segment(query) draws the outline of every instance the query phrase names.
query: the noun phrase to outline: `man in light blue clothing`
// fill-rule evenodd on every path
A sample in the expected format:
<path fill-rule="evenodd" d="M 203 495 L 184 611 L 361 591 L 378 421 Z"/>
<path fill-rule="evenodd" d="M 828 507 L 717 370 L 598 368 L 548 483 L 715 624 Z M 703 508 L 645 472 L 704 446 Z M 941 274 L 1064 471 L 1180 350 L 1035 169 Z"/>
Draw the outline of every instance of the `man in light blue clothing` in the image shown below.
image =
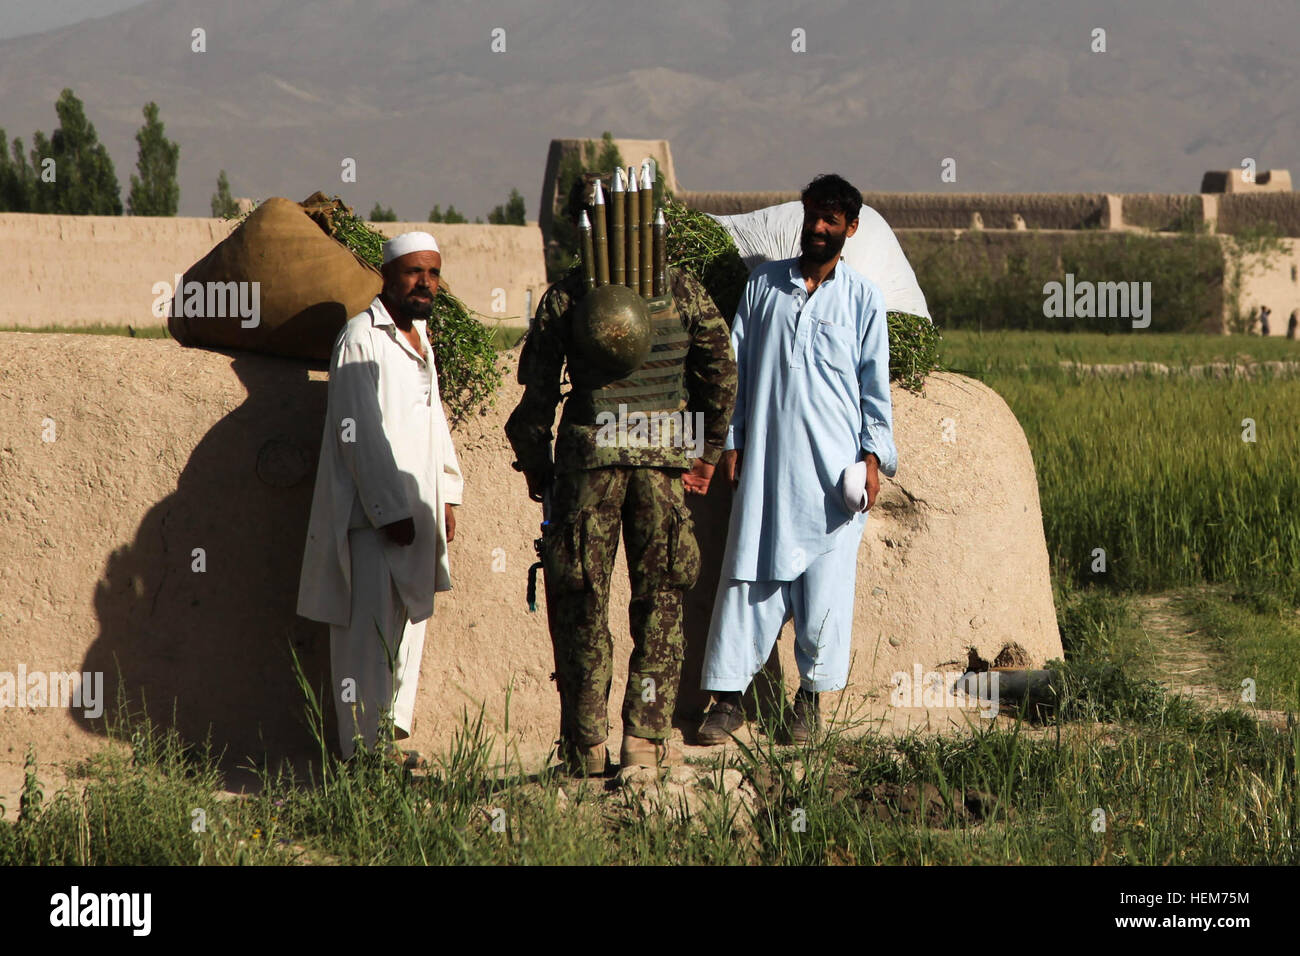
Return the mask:
<path fill-rule="evenodd" d="M 736 491 L 703 670 L 702 687 L 716 698 L 697 735 L 701 744 L 722 743 L 745 722 L 740 697 L 768 659 L 784 621 L 793 616 L 800 681 L 788 733 L 794 742 L 806 742 L 819 730 L 818 694 L 845 687 L 849 665 L 857 553 L 866 519 L 878 493 L 880 472 L 893 477 L 897 466 L 889 385 L 888 331 L 883 296 L 877 286 L 839 259 L 845 240 L 854 234 L 863 197 L 841 176 L 819 175 L 803 192 L 802 256 L 761 265 L 750 276 L 731 331 L 740 384 L 721 465 Z"/>

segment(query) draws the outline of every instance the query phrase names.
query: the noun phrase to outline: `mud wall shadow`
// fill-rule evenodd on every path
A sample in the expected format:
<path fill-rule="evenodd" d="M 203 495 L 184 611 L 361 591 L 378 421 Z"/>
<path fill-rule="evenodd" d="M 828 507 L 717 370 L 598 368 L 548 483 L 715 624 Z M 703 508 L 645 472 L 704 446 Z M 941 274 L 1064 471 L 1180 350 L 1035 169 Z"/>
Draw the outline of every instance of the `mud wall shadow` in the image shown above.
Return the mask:
<path fill-rule="evenodd" d="M 304 362 L 233 353 L 231 366 L 247 390 L 247 398 L 212 427 L 197 444 L 178 479 L 176 490 L 149 510 L 131 543 L 108 556 L 94 596 L 99 632 L 83 659 L 82 670 L 104 672 L 105 717 L 92 721 L 76 716 L 82 726 L 103 734 L 106 720 L 118 718 L 119 688 L 131 706 L 143 709 L 157 725 L 176 726 L 186 742 L 201 743 L 209 734 L 227 769 L 252 760 L 289 758 L 297 763 L 318 752 L 304 717 L 305 699 L 294 677 L 289 647 L 295 648 L 310 684 L 325 694 L 326 741 L 336 737 L 328 689 L 328 627 L 295 616 L 298 582 L 325 410 L 326 382 L 310 380 Z M 186 414 L 186 408 L 141 409 L 148 415 Z"/>

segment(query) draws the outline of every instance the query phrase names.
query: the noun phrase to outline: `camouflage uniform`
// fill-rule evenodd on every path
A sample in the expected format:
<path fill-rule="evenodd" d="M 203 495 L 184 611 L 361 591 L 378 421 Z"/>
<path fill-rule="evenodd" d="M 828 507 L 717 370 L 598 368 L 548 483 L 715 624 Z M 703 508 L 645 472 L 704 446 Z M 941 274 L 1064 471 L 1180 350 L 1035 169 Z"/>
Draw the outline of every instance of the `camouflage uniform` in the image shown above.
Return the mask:
<path fill-rule="evenodd" d="M 607 707 L 612 675 L 612 637 L 608 625 L 608 586 L 622 527 L 632 592 L 628 618 L 634 646 L 622 711 L 625 734 L 657 741 L 669 737 L 683 655 L 682 598 L 699 574 L 699 550 L 685 505 L 681 474 L 692 465 L 690 446 L 617 447 L 600 438 L 601 426 L 591 423 L 596 409 L 617 399 L 618 388 L 594 390 L 584 380 L 586 371 L 576 361 L 567 367 L 574 389 L 567 395 L 556 438 L 550 521 L 543 539 L 543 557 L 561 703 L 561 738 L 569 744 L 593 747 L 608 736 Z M 652 354 L 636 373 L 614 385 L 635 386 L 637 374 L 659 381 L 675 379 L 681 401 L 663 411 L 703 412 L 702 460 L 716 465 L 722 451 L 737 386 L 737 373 L 727 325 L 698 280 L 670 267 L 668 277 L 676 319 L 659 321 Z M 526 391 L 505 426 L 521 471 L 544 473 L 551 468 L 551 428 L 561 396 L 561 371 L 570 352 L 573 308 L 586 290 L 580 269 L 575 269 L 548 290 L 541 300 L 522 351 L 518 376 Z"/>

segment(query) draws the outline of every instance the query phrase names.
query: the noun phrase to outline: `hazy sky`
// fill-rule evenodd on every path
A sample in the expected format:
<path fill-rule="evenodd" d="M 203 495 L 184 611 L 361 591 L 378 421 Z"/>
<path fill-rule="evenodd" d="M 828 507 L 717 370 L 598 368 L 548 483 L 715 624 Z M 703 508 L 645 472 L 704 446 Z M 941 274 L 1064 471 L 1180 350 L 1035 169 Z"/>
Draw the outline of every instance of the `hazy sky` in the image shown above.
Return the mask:
<path fill-rule="evenodd" d="M 542 0 L 0 0 L 0 128 L 29 145 L 36 130 L 51 131 L 61 89 L 75 89 L 125 185 L 135 165 L 143 104 L 157 102 L 168 136 L 180 145 L 181 212 L 203 216 L 222 169 L 239 197 L 302 196 L 323 188 L 368 211 L 376 201 L 407 218 L 423 220 L 434 204 L 484 216 L 515 187 L 524 193 L 531 217 L 540 209 L 548 144 L 555 138 L 615 136 L 670 140 L 681 188 L 708 190 L 795 189 L 817 171 L 836 169 L 873 191 L 1031 191 L 1196 192 L 1205 171 L 1233 169 L 1249 156 L 1262 168 L 1300 168 L 1300 0 L 1015 0 Z M 193 50 L 191 30 L 202 25 L 208 46 Z M 489 46 L 497 27 L 509 49 Z M 957 178 L 939 178 L 949 158 Z"/>
<path fill-rule="evenodd" d="M 105 16 L 141 4 L 146 0 L 0 0 L 0 39 L 46 31 L 94 17 Z"/>

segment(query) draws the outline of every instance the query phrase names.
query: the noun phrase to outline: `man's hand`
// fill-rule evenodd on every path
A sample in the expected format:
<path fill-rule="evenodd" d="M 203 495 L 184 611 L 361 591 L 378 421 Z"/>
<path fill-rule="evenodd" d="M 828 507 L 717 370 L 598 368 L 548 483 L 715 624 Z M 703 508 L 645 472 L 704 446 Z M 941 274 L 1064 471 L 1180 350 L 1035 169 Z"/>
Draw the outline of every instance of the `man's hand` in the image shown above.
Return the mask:
<path fill-rule="evenodd" d="M 415 526 L 412 518 L 406 518 L 395 522 L 391 523 L 380 528 L 391 542 L 404 547 L 413 543 L 415 536 Z"/>
<path fill-rule="evenodd" d="M 722 453 L 720 463 L 727 478 L 733 489 L 737 487 L 738 483 L 743 455 L 743 450 L 729 450 Z"/>
<path fill-rule="evenodd" d="M 456 522 L 454 506 L 450 504 L 444 504 L 444 510 L 446 537 L 447 542 L 453 541 L 456 533 Z"/>
<path fill-rule="evenodd" d="M 553 475 L 551 468 L 541 470 L 528 470 L 524 472 L 530 499 L 536 502 L 543 502 L 543 495 L 551 483 Z"/>
<path fill-rule="evenodd" d="M 867 502 L 867 511 L 869 512 L 875 501 L 880 487 L 879 474 L 879 460 L 874 453 L 868 453 L 865 458 L 867 470 L 866 484 Z"/>
<path fill-rule="evenodd" d="M 690 470 L 683 474 L 682 478 L 684 489 L 688 494 L 706 495 L 715 469 L 713 465 L 708 464 L 702 459 L 696 459 Z"/>

